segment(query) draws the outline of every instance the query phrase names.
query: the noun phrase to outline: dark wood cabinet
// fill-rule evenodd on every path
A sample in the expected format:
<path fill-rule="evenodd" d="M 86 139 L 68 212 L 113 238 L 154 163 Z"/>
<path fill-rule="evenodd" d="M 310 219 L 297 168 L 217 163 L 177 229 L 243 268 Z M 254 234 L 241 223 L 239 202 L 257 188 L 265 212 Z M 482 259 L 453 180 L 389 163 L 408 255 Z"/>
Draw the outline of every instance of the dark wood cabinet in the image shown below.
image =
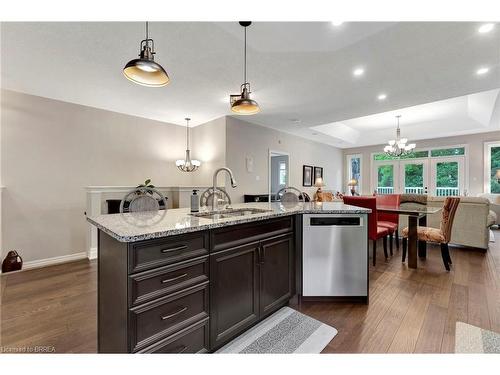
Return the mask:
<path fill-rule="evenodd" d="M 105 353 L 196 353 L 216 350 L 270 314 L 288 303 L 293 294 L 295 263 L 295 216 L 276 218 L 148 240 L 127 243 L 118 241 L 99 230 L 98 274 L 98 352 Z"/>
<path fill-rule="evenodd" d="M 211 255 L 210 262 L 211 296 L 210 313 L 210 343 L 212 349 L 217 349 L 257 322 L 286 304 L 292 296 L 294 265 L 294 238 L 292 233 L 289 233 L 224 250 Z"/>
<path fill-rule="evenodd" d="M 219 252 L 210 256 L 211 292 L 211 299 L 210 308 L 211 312 L 210 331 L 211 347 L 217 348 L 239 334 L 258 320 L 259 314 L 259 292 L 258 243 L 253 243 Z"/>
<path fill-rule="evenodd" d="M 279 307 L 288 302 L 292 295 L 292 288 L 294 264 L 293 247 L 293 236 L 290 234 L 263 241 L 260 247 L 261 254 L 260 258 L 260 316 L 263 317 L 274 311 Z"/>

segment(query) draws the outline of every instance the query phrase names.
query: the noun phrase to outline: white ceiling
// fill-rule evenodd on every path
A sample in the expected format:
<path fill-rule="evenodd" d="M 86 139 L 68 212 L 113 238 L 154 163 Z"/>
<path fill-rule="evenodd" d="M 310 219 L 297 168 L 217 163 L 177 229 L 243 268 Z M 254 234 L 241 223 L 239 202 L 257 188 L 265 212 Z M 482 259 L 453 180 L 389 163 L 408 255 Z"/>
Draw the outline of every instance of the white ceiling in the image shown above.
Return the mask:
<path fill-rule="evenodd" d="M 262 112 L 245 120 L 343 148 L 371 144 L 383 143 L 395 133 L 394 110 L 403 114 L 401 127 L 403 134 L 412 140 L 432 137 L 500 129 L 495 109 L 499 107 L 498 90 L 478 95 L 471 94 L 500 88 L 500 24 L 489 34 L 478 34 L 479 23 L 436 22 L 432 23 L 345 23 L 338 27 L 326 22 L 256 22 L 248 30 L 248 78 L 252 85 L 253 97 L 261 104 Z M 133 84 L 124 78 L 121 71 L 124 64 L 137 55 L 139 43 L 143 36 L 144 23 L 109 22 L 85 23 L 2 23 L 1 75 L 3 88 L 182 125 L 187 114 L 193 119 L 192 124 L 196 125 L 230 113 L 227 95 L 238 92 L 242 79 L 243 30 L 237 23 L 169 22 L 154 22 L 149 26 L 156 45 L 156 60 L 164 66 L 171 78 L 171 83 L 164 88 L 147 88 Z M 481 65 L 490 67 L 489 73 L 478 77 L 475 72 Z M 351 73 L 355 67 L 364 67 L 365 75 L 355 78 Z M 382 92 L 388 95 L 386 101 L 377 101 L 377 95 Z M 426 107 L 420 104 L 442 101 Z"/>

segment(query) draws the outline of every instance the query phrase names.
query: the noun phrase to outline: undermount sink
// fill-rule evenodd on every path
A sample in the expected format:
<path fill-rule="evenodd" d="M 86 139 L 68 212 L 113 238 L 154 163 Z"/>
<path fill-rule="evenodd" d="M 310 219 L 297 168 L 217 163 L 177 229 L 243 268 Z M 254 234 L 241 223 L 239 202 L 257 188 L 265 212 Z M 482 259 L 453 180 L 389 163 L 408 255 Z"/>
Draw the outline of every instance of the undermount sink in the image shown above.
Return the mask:
<path fill-rule="evenodd" d="M 255 214 L 271 212 L 271 210 L 262 209 L 254 208 L 242 208 L 240 209 L 228 209 L 217 211 L 211 211 L 196 213 L 192 213 L 193 216 L 203 218 L 219 219 L 246 216 Z"/>

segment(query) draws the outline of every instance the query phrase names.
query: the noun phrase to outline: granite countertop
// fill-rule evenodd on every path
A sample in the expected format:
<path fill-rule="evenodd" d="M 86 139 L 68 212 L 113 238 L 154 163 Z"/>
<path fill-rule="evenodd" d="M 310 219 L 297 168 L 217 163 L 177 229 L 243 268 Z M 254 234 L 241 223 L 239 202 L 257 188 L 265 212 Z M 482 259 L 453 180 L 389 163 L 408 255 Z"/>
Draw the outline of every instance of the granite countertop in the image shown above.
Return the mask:
<path fill-rule="evenodd" d="M 249 208 L 255 208 L 269 211 L 248 215 L 216 219 L 191 216 L 189 208 L 172 209 L 152 212 L 131 213 L 102 215 L 86 218 L 89 222 L 119 241 L 124 242 L 132 242 L 215 228 L 256 221 L 277 217 L 298 214 L 317 213 L 330 214 L 362 214 L 371 213 L 370 209 L 346 205 L 341 202 L 326 202 L 320 203 L 314 202 L 294 204 L 274 202 L 270 203 L 264 202 L 260 203 L 245 203 L 232 205 L 232 209 Z"/>

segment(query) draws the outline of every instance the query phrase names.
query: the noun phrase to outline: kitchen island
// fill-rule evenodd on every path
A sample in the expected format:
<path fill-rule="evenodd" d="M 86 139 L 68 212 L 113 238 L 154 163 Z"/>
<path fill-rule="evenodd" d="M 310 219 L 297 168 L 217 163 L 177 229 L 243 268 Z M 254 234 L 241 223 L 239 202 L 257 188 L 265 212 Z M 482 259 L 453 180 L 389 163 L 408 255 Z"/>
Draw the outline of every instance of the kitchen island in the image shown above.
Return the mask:
<path fill-rule="evenodd" d="M 178 353 L 213 352 L 258 322 L 287 304 L 291 298 L 302 291 L 302 214 L 317 214 L 329 216 L 357 215 L 366 221 L 369 210 L 336 202 L 325 203 L 251 203 L 234 205 L 233 209 L 217 215 L 191 215 L 188 208 L 154 212 L 101 215 L 87 220 L 99 229 L 98 254 L 98 351 L 104 353 L 115 352 L 128 353 L 145 352 Z"/>

